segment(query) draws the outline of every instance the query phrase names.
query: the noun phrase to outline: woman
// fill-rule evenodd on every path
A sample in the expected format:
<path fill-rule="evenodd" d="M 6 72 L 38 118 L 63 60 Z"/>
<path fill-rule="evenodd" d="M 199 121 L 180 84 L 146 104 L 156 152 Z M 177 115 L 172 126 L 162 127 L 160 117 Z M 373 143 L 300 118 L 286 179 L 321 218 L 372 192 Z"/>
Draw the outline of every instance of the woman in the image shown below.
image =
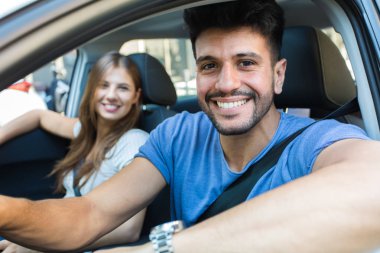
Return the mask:
<path fill-rule="evenodd" d="M 116 173 L 132 160 L 139 147 L 144 144 L 149 135 L 145 132 L 134 128 L 139 117 L 141 101 L 141 86 L 139 73 L 133 62 L 127 57 L 115 52 L 109 52 L 98 60 L 90 73 L 88 83 L 80 107 L 79 118 L 69 118 L 55 112 L 46 110 L 33 110 L 12 121 L 0 128 L 0 144 L 14 137 L 39 127 L 59 136 L 72 139 L 69 152 L 65 158 L 56 165 L 51 174 L 57 176 L 57 191 L 66 191 L 65 197 L 72 197 L 86 194 Z M 145 213 L 144 210 L 87 248 L 91 249 L 106 245 L 132 242 L 139 238 Z M 30 250 L 4 240 L 1 247 L 8 247 L 4 252 L 30 252 Z"/>

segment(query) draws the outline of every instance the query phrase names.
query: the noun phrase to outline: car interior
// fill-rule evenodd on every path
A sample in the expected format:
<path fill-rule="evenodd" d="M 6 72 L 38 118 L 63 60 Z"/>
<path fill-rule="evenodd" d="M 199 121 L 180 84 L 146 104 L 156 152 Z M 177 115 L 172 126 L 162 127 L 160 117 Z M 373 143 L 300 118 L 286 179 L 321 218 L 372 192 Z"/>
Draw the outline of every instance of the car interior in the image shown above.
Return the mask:
<path fill-rule="evenodd" d="M 290 113 L 297 113 L 299 109 L 308 116 L 318 119 L 357 97 L 361 109 L 346 115 L 338 120 L 358 125 L 365 130 L 371 138 L 380 139 L 379 127 L 373 99 L 370 95 L 368 80 L 358 42 L 348 7 L 335 1 L 311 0 L 278 0 L 279 4 L 284 8 L 286 25 L 281 56 L 287 59 L 287 70 L 282 94 L 275 97 L 275 104 L 279 110 Z M 92 23 L 94 29 L 84 34 L 80 39 L 76 37 L 60 47 L 47 35 L 44 42 L 50 49 L 54 44 L 59 49 L 52 49 L 51 54 L 44 54 L 30 66 L 9 77 L 8 81 L 15 81 L 23 75 L 27 75 L 60 56 L 72 50 L 76 50 L 76 57 L 69 83 L 68 98 L 64 113 L 72 117 L 76 117 L 80 101 L 92 64 L 103 54 L 109 51 L 120 50 L 125 42 L 136 40 L 163 39 L 188 39 L 182 19 L 183 8 L 212 3 L 219 1 L 181 1 L 184 3 L 170 3 L 159 6 L 158 1 L 152 1 L 152 8 L 147 11 L 137 11 L 133 1 L 119 6 L 115 3 L 111 6 L 97 5 L 91 6 L 96 10 L 107 8 L 100 15 L 90 14 L 84 22 Z M 37 199 L 62 197 L 53 193 L 54 179 L 47 177 L 54 163 L 65 155 L 68 145 L 67 141 L 40 130 L 36 130 L 6 143 L 0 147 L 0 194 Z M 165 61 L 154 56 L 154 51 L 137 51 L 128 55 L 136 62 L 142 78 L 143 106 L 139 123 L 139 127 L 149 132 L 165 119 L 183 111 L 195 113 L 201 110 L 195 95 L 178 96 L 178 83 L 173 79 L 165 65 Z M 145 239 L 151 227 L 170 219 L 170 191 L 168 186 L 162 191 L 148 208 L 142 234 Z M 82 29 L 77 19 L 64 26 L 62 33 L 69 35 Z M 40 53 L 42 46 L 37 44 L 33 46 Z M 342 37 L 339 43 L 332 41 L 337 37 Z M 110 16 L 120 17 L 118 21 Z M 53 25 L 45 29 L 54 29 Z"/>

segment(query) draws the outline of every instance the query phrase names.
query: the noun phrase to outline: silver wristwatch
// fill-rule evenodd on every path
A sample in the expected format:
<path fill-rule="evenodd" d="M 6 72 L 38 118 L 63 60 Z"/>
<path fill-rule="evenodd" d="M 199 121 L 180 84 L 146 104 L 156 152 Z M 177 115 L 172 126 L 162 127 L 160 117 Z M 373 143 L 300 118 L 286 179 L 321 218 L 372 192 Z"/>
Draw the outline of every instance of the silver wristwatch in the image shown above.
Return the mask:
<path fill-rule="evenodd" d="M 150 233 L 149 238 L 153 244 L 154 252 L 157 253 L 173 253 L 172 238 L 173 234 L 178 232 L 184 229 L 185 227 L 183 222 L 179 220 L 178 221 L 174 221 L 165 223 L 152 228 Z"/>

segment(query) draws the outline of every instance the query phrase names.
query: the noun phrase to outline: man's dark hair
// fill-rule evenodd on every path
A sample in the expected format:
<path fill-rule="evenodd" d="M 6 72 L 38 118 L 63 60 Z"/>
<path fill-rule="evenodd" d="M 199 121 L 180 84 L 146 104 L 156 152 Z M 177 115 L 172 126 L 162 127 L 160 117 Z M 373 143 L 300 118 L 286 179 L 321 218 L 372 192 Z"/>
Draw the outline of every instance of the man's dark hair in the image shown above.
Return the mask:
<path fill-rule="evenodd" d="M 284 26 L 284 18 L 282 8 L 273 0 L 238 0 L 236 1 L 226 2 L 202 6 L 192 8 L 184 10 L 184 20 L 187 26 L 192 44 L 194 55 L 196 55 L 195 48 L 195 42 L 199 35 L 204 31 L 211 28 L 232 29 L 244 26 L 251 27 L 255 31 L 259 32 L 267 39 L 270 44 L 272 52 L 272 59 L 276 61 L 278 60 L 281 47 L 282 37 Z"/>

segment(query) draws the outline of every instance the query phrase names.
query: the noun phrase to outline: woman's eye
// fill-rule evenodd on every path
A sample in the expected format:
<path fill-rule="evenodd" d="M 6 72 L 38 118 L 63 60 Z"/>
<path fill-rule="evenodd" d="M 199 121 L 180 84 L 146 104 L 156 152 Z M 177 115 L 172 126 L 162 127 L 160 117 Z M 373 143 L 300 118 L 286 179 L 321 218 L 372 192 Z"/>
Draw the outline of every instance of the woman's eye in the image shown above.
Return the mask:
<path fill-rule="evenodd" d="M 109 84 L 108 83 L 104 83 L 100 85 L 100 88 L 104 89 L 109 87 Z"/>

